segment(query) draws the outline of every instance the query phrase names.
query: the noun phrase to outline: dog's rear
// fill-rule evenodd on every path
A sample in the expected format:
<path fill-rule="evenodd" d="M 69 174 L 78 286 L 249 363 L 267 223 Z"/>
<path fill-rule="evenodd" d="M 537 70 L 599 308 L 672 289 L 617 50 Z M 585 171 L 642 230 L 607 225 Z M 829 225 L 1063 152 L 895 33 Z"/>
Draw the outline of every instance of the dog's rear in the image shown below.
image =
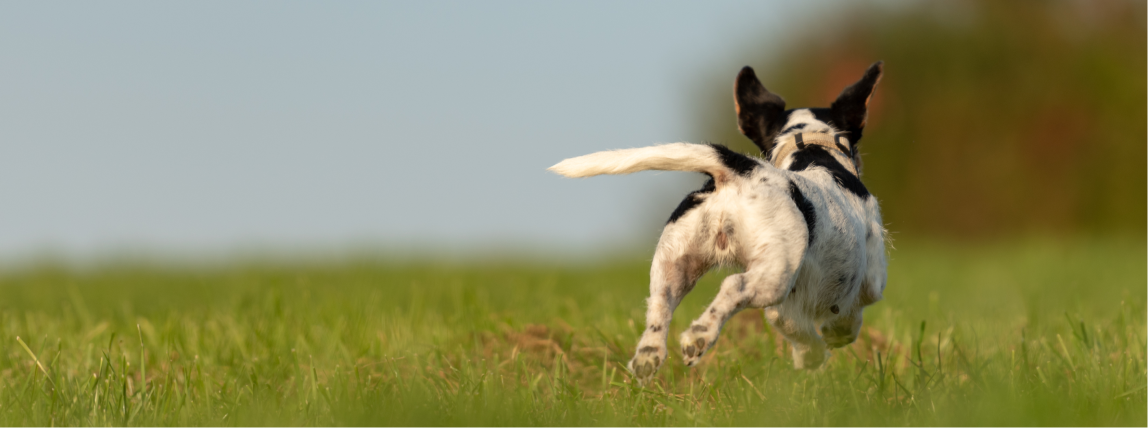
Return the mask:
<path fill-rule="evenodd" d="M 878 205 L 857 178 L 857 145 L 865 120 L 865 106 L 881 71 L 879 62 L 856 84 L 846 89 L 830 109 L 784 110 L 784 100 L 766 90 L 747 66 L 738 77 L 735 92 L 741 130 L 767 154 L 764 160 L 739 154 L 722 146 L 679 143 L 642 148 L 600 152 L 563 161 L 549 169 L 567 177 L 587 177 L 602 174 L 626 174 L 646 170 L 694 171 L 708 174 L 711 179 L 701 190 L 691 193 L 673 213 L 661 236 L 652 266 L 646 326 L 630 368 L 643 383 L 666 361 L 668 328 L 673 311 L 701 275 L 719 263 L 743 266 L 746 271 L 726 277 L 714 302 L 679 338 L 684 360 L 692 367 L 715 342 L 722 326 L 732 315 L 747 307 L 765 308 L 768 321 L 792 343 L 797 368 L 815 368 L 825 360 L 827 347 L 841 347 L 855 340 L 860 327 L 862 308 L 880 299 L 885 280 L 884 237 Z"/>

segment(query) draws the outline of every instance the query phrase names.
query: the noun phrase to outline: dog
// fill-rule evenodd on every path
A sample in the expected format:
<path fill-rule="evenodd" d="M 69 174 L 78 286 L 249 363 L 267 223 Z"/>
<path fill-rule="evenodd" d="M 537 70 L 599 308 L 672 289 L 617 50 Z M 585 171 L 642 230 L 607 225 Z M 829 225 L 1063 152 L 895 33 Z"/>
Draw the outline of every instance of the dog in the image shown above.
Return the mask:
<path fill-rule="evenodd" d="M 681 356 L 691 368 L 715 344 L 723 324 L 743 308 L 762 308 L 766 319 L 791 345 L 796 369 L 817 369 L 829 356 L 829 350 L 855 342 L 861 328 L 863 308 L 881 300 L 886 283 L 885 232 L 877 200 L 858 179 L 861 162 L 858 148 L 867 119 L 868 103 L 883 72 L 882 61 L 869 66 L 860 80 L 844 89 L 829 108 L 785 109 L 785 100 L 764 88 L 752 68 L 745 66 L 735 79 L 734 94 L 739 130 L 761 150 L 762 158 L 743 155 L 720 145 L 677 143 L 640 148 L 600 152 L 564 160 L 548 169 L 565 177 L 588 177 L 603 174 L 626 174 L 645 170 L 694 171 L 710 176 L 703 188 L 688 194 L 671 215 L 658 242 L 651 269 L 650 296 L 647 301 L 646 326 L 628 368 L 641 384 L 647 383 L 667 359 L 667 332 L 675 308 L 705 272 L 718 265 L 740 266 L 744 271 L 725 277 L 713 302 L 680 336 Z"/>

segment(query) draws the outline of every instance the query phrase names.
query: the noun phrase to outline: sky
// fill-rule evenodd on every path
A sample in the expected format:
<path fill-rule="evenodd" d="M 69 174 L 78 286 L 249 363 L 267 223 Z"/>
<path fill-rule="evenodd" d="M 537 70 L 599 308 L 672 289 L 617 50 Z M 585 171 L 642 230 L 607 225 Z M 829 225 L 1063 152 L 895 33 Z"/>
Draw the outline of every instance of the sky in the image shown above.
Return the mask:
<path fill-rule="evenodd" d="M 300 250 L 360 247 L 481 252 L 499 248 L 559 249 L 594 253 L 653 246 L 669 212 L 703 179 L 687 173 L 654 172 L 573 180 L 555 176 L 544 169 L 562 159 L 601 150 L 706 139 L 693 128 L 691 101 L 707 75 L 729 75 L 730 83 L 745 60 L 737 56 L 749 46 L 772 50 L 785 40 L 784 35 L 827 4 L 803 2 L 204 2 L 0 2 L 0 260 L 43 254 L 83 257 L 129 251 L 163 254 L 220 253 L 241 250 Z"/>

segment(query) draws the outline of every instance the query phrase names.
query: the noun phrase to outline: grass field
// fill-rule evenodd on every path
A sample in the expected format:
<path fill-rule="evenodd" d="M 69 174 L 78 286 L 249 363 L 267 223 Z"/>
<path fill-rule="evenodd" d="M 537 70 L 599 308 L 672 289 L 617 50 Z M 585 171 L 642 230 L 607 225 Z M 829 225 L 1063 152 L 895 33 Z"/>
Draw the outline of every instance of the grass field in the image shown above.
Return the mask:
<path fill-rule="evenodd" d="M 642 326 L 649 262 L 640 258 L 597 265 L 392 263 L 371 257 L 329 262 L 248 262 L 211 266 L 107 263 L 84 269 L 47 264 L 0 271 L 0 425 L 1146 425 L 1146 249 L 1143 240 L 1080 239 L 961 245 L 902 241 L 892 253 L 886 299 L 867 310 L 863 336 L 854 345 L 836 351 L 825 368 L 812 372 L 795 372 L 785 344 L 762 323 L 760 311 L 746 311 L 735 317 L 699 368 L 687 369 L 675 354 L 647 389 L 631 383 L 625 369 Z M 708 274 L 677 311 L 670 342 L 714 296 L 721 272 Z"/>

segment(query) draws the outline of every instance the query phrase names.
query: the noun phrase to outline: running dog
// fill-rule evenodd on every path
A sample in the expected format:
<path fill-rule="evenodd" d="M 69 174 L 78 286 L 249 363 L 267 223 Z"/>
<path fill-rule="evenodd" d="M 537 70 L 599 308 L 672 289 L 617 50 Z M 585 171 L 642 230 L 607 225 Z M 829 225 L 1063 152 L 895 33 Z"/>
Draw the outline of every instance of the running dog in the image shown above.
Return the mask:
<path fill-rule="evenodd" d="M 795 368 L 815 369 L 829 357 L 829 350 L 854 342 L 861 328 L 863 308 L 881 299 L 886 281 L 885 235 L 878 204 L 859 179 L 860 155 L 858 147 L 866 121 L 868 103 L 884 67 L 879 61 L 868 68 L 861 79 L 844 90 L 829 108 L 785 109 L 785 100 L 765 89 L 750 66 L 742 69 L 735 80 L 734 93 L 740 131 L 760 148 L 764 158 L 745 156 L 720 145 L 679 143 L 595 153 L 565 160 L 548 169 L 565 177 L 588 177 L 603 174 L 626 174 L 647 170 L 704 172 L 710 178 L 703 188 L 688 195 L 671 215 L 660 238 L 652 264 L 646 327 L 628 367 L 640 383 L 648 382 L 666 360 L 668 328 L 675 308 L 702 275 L 716 265 L 736 265 L 745 271 L 725 277 L 713 302 L 679 337 L 683 360 L 691 368 L 716 341 L 723 324 L 743 308 L 763 308 L 766 320 L 792 344 Z"/>

